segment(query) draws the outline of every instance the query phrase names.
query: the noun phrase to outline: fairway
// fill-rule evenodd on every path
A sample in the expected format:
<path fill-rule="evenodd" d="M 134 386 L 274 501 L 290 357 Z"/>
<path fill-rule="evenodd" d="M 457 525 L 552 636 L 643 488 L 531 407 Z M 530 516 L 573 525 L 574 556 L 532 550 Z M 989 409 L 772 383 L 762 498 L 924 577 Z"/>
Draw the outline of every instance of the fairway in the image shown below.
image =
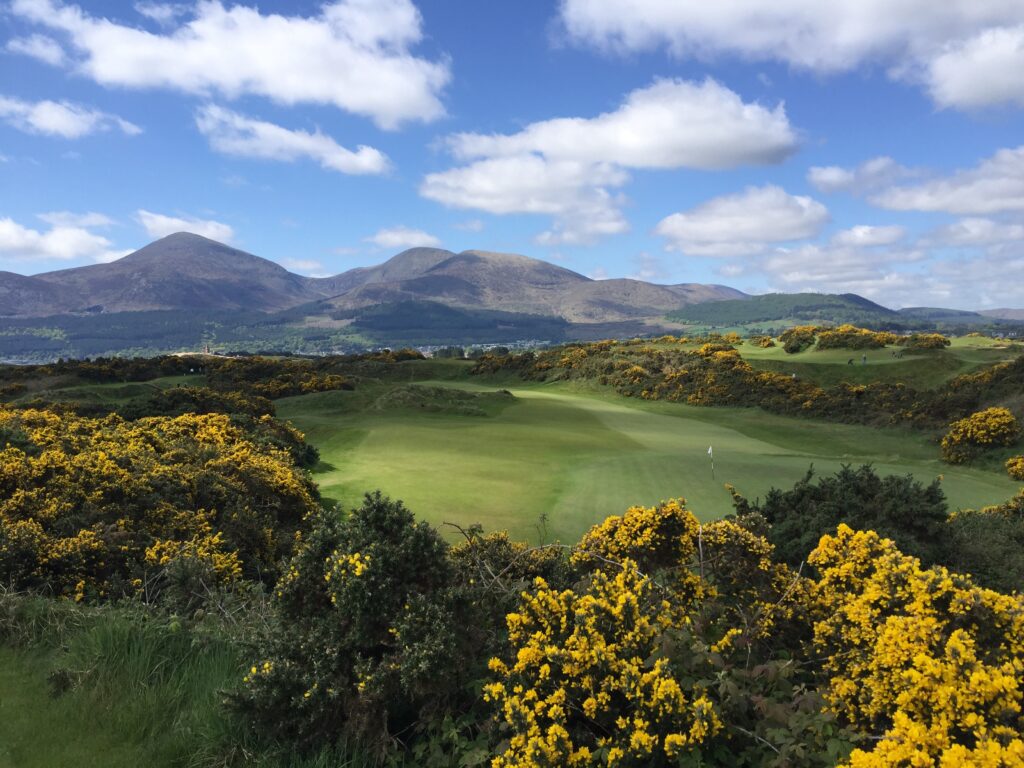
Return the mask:
<path fill-rule="evenodd" d="M 647 504 L 683 495 L 699 518 L 714 519 L 733 510 L 726 482 L 753 498 L 773 487 L 790 487 L 813 464 L 818 473 L 831 473 L 846 463 L 872 462 L 881 474 L 909 473 L 926 482 L 941 474 L 951 508 L 995 504 L 1015 494 L 1018 484 L 994 472 L 945 466 L 937 460 L 937 447 L 918 434 L 773 416 L 755 409 L 705 408 L 630 400 L 613 395 L 578 392 L 563 385 L 518 385 L 509 388 L 515 399 L 475 416 L 401 408 L 386 411 L 367 408 L 357 392 L 327 392 L 278 401 L 278 415 L 295 423 L 320 450 L 322 462 L 313 474 L 325 497 L 349 508 L 368 490 L 378 489 L 405 502 L 419 518 L 434 523 L 482 524 L 488 530 L 507 529 L 515 536 L 536 541 L 543 535 L 571 542 L 593 524 L 634 504 Z M 473 382 L 444 382 L 444 386 L 477 392 L 496 390 Z M 715 473 L 713 478 L 708 447 L 714 448 Z"/>

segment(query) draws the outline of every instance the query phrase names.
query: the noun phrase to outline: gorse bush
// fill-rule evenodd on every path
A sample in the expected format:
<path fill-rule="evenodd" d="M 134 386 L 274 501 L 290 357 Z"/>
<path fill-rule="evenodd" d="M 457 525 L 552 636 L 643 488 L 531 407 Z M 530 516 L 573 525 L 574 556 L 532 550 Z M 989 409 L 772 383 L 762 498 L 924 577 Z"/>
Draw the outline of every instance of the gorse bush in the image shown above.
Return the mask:
<path fill-rule="evenodd" d="M 342 521 L 327 512 L 314 518 L 276 592 L 281 624 L 267 639 L 262 657 L 256 660 L 234 702 L 251 716 L 260 730 L 303 745 L 324 744 L 345 735 L 381 752 L 390 748 L 395 737 L 458 699 L 473 665 L 453 662 L 462 658 L 459 597 L 453 590 L 453 566 L 447 556 L 447 546 L 432 527 L 416 521 L 400 502 L 390 502 L 377 493 Z"/>
<path fill-rule="evenodd" d="M 816 478 L 812 469 L 789 490 L 772 488 L 762 500 L 750 501 L 731 489 L 736 513 L 742 516 L 761 515 L 767 522 L 766 536 L 774 544 L 776 557 L 795 568 L 804 560 L 823 535 L 833 532 L 841 522 L 862 530 L 873 530 L 885 537 L 894 539 L 904 552 L 919 558 L 927 565 L 944 562 L 947 555 L 946 538 L 947 503 L 938 478 L 926 485 L 909 476 L 879 476 L 869 464 L 856 468 L 846 466 L 833 475 Z"/>
<path fill-rule="evenodd" d="M 1005 467 L 1009 476 L 1013 479 L 1024 481 L 1024 456 L 1014 456 L 1007 460 Z"/>
<path fill-rule="evenodd" d="M 1014 414 L 1005 407 L 992 407 L 972 414 L 965 418 L 953 422 L 941 440 L 942 456 L 945 461 L 955 464 L 966 463 L 986 449 L 1012 445 L 1020 438 L 1021 428 Z"/>
<path fill-rule="evenodd" d="M 253 431 L 246 431 L 222 414 L 158 417 L 127 421 L 114 415 L 98 420 L 37 410 L 0 410 L 0 581 L 22 589 L 42 590 L 83 600 L 138 594 L 153 595 L 173 576 L 191 575 L 212 585 L 244 579 L 274 581 L 280 560 L 291 553 L 295 533 L 318 504 L 318 492 L 308 476 L 296 467 L 289 453 L 274 445 L 273 424 L 268 416 L 255 422 Z"/>
<path fill-rule="evenodd" d="M 941 568 L 922 570 L 917 560 L 901 554 L 892 543 L 871 532 L 856 532 L 841 524 L 836 536 L 826 536 L 809 559 L 823 575 L 815 587 L 814 651 L 825 658 L 823 669 L 827 676 L 826 699 L 833 710 L 854 729 L 882 736 L 872 748 L 854 750 L 849 763 L 852 768 L 899 765 L 1019 765 L 1024 763 L 1024 676 L 1024 600 L 978 588 L 968 579 Z"/>
<path fill-rule="evenodd" d="M 817 339 L 817 349 L 849 349 L 853 350 L 872 349 L 878 349 L 898 342 L 898 337 L 893 333 L 884 331 L 880 332 L 857 327 L 849 324 L 845 324 L 832 329 L 823 329 L 819 331 Z"/>
<path fill-rule="evenodd" d="M 577 545 L 532 547 L 470 529 L 461 545 L 449 546 L 398 503 L 375 494 L 345 517 L 320 515 L 304 538 L 276 597 L 278 618 L 233 701 L 258 731 L 314 751 L 336 743 L 360 745 L 384 763 L 414 757 L 418 765 L 567 766 L 848 766 L 959 764 L 1013 765 L 1023 757 L 1024 598 L 987 590 L 941 567 L 926 568 L 888 539 L 840 524 L 815 543 L 807 574 L 778 561 L 764 517 L 755 511 L 702 526 L 681 500 L 631 509 L 592 528 Z M 840 484 L 877 490 L 871 477 L 850 471 Z M 903 493 L 937 505 L 929 487 L 905 486 Z"/>
<path fill-rule="evenodd" d="M 783 344 L 783 348 L 786 353 L 793 354 L 801 352 L 809 348 L 814 345 L 816 339 L 816 335 L 819 329 L 815 326 L 797 326 L 784 331 L 779 337 L 779 341 Z"/>
<path fill-rule="evenodd" d="M 895 344 L 906 347 L 909 350 L 929 350 L 942 349 L 951 345 L 951 341 L 948 337 L 935 333 L 915 333 L 908 336 L 901 336 L 896 339 Z"/>

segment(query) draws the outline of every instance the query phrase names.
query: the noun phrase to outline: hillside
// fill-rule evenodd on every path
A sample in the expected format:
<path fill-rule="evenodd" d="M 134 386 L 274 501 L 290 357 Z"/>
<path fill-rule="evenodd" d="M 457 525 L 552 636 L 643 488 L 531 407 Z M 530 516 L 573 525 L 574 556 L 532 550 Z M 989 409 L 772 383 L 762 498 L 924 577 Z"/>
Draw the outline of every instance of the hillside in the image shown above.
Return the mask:
<path fill-rule="evenodd" d="M 0 359 L 26 361 L 85 356 L 166 352 L 212 345 L 223 351 L 271 350 L 313 353 L 356 350 L 378 345 L 506 343 L 521 340 L 558 341 L 651 333 L 664 329 L 663 314 L 690 302 L 742 298 L 745 294 L 725 286 L 693 284 L 661 285 L 626 279 L 598 281 L 554 264 L 522 255 L 473 250 L 457 253 L 437 248 L 410 248 L 377 265 L 356 268 L 332 277 L 310 278 L 292 273 L 272 261 L 193 234 L 177 232 L 116 261 L 29 276 L 0 272 Z"/>
<path fill-rule="evenodd" d="M 32 280 L 51 289 L 34 302 L 26 300 L 26 292 L 18 289 L 14 281 L 0 280 L 19 297 L 12 305 L 21 309 L 13 312 L 5 305 L 2 314 L 49 315 L 72 313 L 105 313 L 160 310 L 253 309 L 268 311 L 283 309 L 307 300 L 310 295 L 306 279 L 291 273 L 273 262 L 196 235 L 177 233 L 154 242 L 116 261 L 36 275 Z"/>
<path fill-rule="evenodd" d="M 274 262 L 194 234 L 177 232 L 116 261 L 29 276 L 0 272 L 0 316 L 11 318 L 50 317 L 71 314 L 105 314 L 162 310 L 210 312 L 241 310 L 272 313 L 326 300 L 315 308 L 317 312 L 355 309 L 411 301 L 431 301 L 458 308 L 523 313 L 576 322 L 612 322 L 657 316 L 693 301 L 742 298 L 744 294 L 725 286 L 690 284 L 667 286 L 632 280 L 597 281 L 554 264 L 521 255 L 472 250 L 458 253 L 436 248 L 411 248 L 378 265 L 356 268 L 328 278 L 311 278 L 293 274 Z"/>
<path fill-rule="evenodd" d="M 1012 319 L 1012 310 L 1002 317 L 982 312 L 930 307 L 912 307 L 893 310 L 853 293 L 839 294 L 800 293 L 796 294 L 768 294 L 752 296 L 740 301 L 731 300 L 691 303 L 665 315 L 669 320 L 705 328 L 743 328 L 750 331 L 776 331 L 798 324 L 836 325 L 850 323 L 866 327 L 899 331 L 940 330 L 954 333 L 981 330 L 999 334 L 1020 334 L 1020 319 Z"/>
<path fill-rule="evenodd" d="M 861 323 L 877 321 L 892 322 L 899 318 L 898 313 L 855 294 L 838 294 L 799 293 L 795 294 L 767 294 L 754 296 L 742 301 L 730 300 L 718 302 L 706 302 L 690 305 L 669 314 L 669 318 L 675 321 L 718 326 L 744 325 L 753 323 L 808 322 L 846 322 Z"/>

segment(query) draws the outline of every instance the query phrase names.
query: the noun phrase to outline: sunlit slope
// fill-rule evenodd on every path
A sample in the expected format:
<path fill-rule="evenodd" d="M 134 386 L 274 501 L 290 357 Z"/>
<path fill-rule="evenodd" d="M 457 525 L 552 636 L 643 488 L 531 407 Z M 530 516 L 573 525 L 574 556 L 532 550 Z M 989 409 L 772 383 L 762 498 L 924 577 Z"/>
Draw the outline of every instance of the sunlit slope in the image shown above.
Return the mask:
<path fill-rule="evenodd" d="M 845 463 L 873 462 L 881 473 L 911 473 L 925 481 L 941 474 L 952 508 L 1001 502 L 1018 490 L 1015 483 L 995 472 L 949 467 L 937 461 L 937 448 L 917 434 L 772 416 L 753 409 L 695 408 L 676 404 L 635 402 L 614 396 L 575 392 L 562 386 L 517 386 L 510 388 L 516 399 L 476 416 L 430 411 L 422 406 L 388 409 L 364 407 L 352 393 L 324 393 L 279 401 L 278 415 L 293 421 L 321 451 L 323 463 L 314 476 L 325 496 L 349 507 L 364 491 L 378 488 L 405 501 L 418 516 L 433 523 L 481 524 L 487 529 L 508 529 L 516 536 L 537 539 L 541 516 L 546 516 L 547 534 L 571 541 L 592 524 L 635 503 L 652 503 L 672 496 L 685 496 L 699 516 L 710 519 L 732 511 L 726 482 L 748 496 L 762 495 L 772 486 L 789 487 L 813 464 L 818 472 L 832 472 Z M 450 386 L 482 391 L 480 385 L 448 382 Z M 715 473 L 712 477 L 708 447 L 713 446 Z"/>

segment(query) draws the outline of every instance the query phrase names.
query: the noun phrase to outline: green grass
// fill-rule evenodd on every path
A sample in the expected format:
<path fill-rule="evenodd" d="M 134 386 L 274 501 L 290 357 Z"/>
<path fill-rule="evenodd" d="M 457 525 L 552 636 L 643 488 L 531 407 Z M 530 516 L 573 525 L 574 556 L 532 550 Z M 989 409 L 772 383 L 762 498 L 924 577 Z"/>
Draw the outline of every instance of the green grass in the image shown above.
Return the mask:
<path fill-rule="evenodd" d="M 0 592 L 0 768 L 234 768 L 370 768 L 370 760 L 330 749 L 316 755 L 299 755 L 264 744 L 223 706 L 224 693 L 240 681 L 245 656 L 235 632 L 222 627 L 182 628 L 158 613 L 107 606 L 80 606 L 71 602 Z"/>
<path fill-rule="evenodd" d="M 823 386 L 830 386 L 843 382 L 864 384 L 875 381 L 901 382 L 918 389 L 936 388 L 955 376 L 971 372 L 983 366 L 1012 359 L 1020 354 L 1020 348 L 991 340 L 990 338 L 955 338 L 948 349 L 916 353 L 905 352 L 902 358 L 892 356 L 894 352 L 899 352 L 902 348 L 894 346 L 874 350 L 812 349 L 796 354 L 786 354 L 781 346 L 761 348 L 748 344 L 738 347 L 742 355 L 754 368 L 795 374 Z"/>
<path fill-rule="evenodd" d="M 372 406 L 385 390 L 368 386 L 354 392 L 321 393 L 278 401 L 278 415 L 294 422 L 320 450 L 322 462 L 313 473 L 325 497 L 347 507 L 357 504 L 363 492 L 377 488 L 405 502 L 417 516 L 432 523 L 483 524 L 486 529 L 507 529 L 516 537 L 539 539 L 538 522 L 545 515 L 547 535 L 571 542 L 593 524 L 634 504 L 647 504 L 683 495 L 700 518 L 712 519 L 732 511 L 726 482 L 753 498 L 773 487 L 791 487 L 813 463 L 817 472 L 835 472 L 845 463 L 873 463 L 881 473 L 910 473 L 927 482 L 941 473 L 951 507 L 971 507 L 1003 501 L 1017 491 L 1017 484 L 995 471 L 949 467 L 937 461 L 938 449 L 919 433 L 826 423 L 771 415 L 755 409 L 694 407 L 629 400 L 609 393 L 519 382 L 505 384 L 516 398 L 479 416 L 414 409 L 377 410 Z M 496 390 L 492 383 L 447 381 L 444 386 L 483 392 Z M 715 477 L 711 475 L 708 445 L 714 447 Z"/>

